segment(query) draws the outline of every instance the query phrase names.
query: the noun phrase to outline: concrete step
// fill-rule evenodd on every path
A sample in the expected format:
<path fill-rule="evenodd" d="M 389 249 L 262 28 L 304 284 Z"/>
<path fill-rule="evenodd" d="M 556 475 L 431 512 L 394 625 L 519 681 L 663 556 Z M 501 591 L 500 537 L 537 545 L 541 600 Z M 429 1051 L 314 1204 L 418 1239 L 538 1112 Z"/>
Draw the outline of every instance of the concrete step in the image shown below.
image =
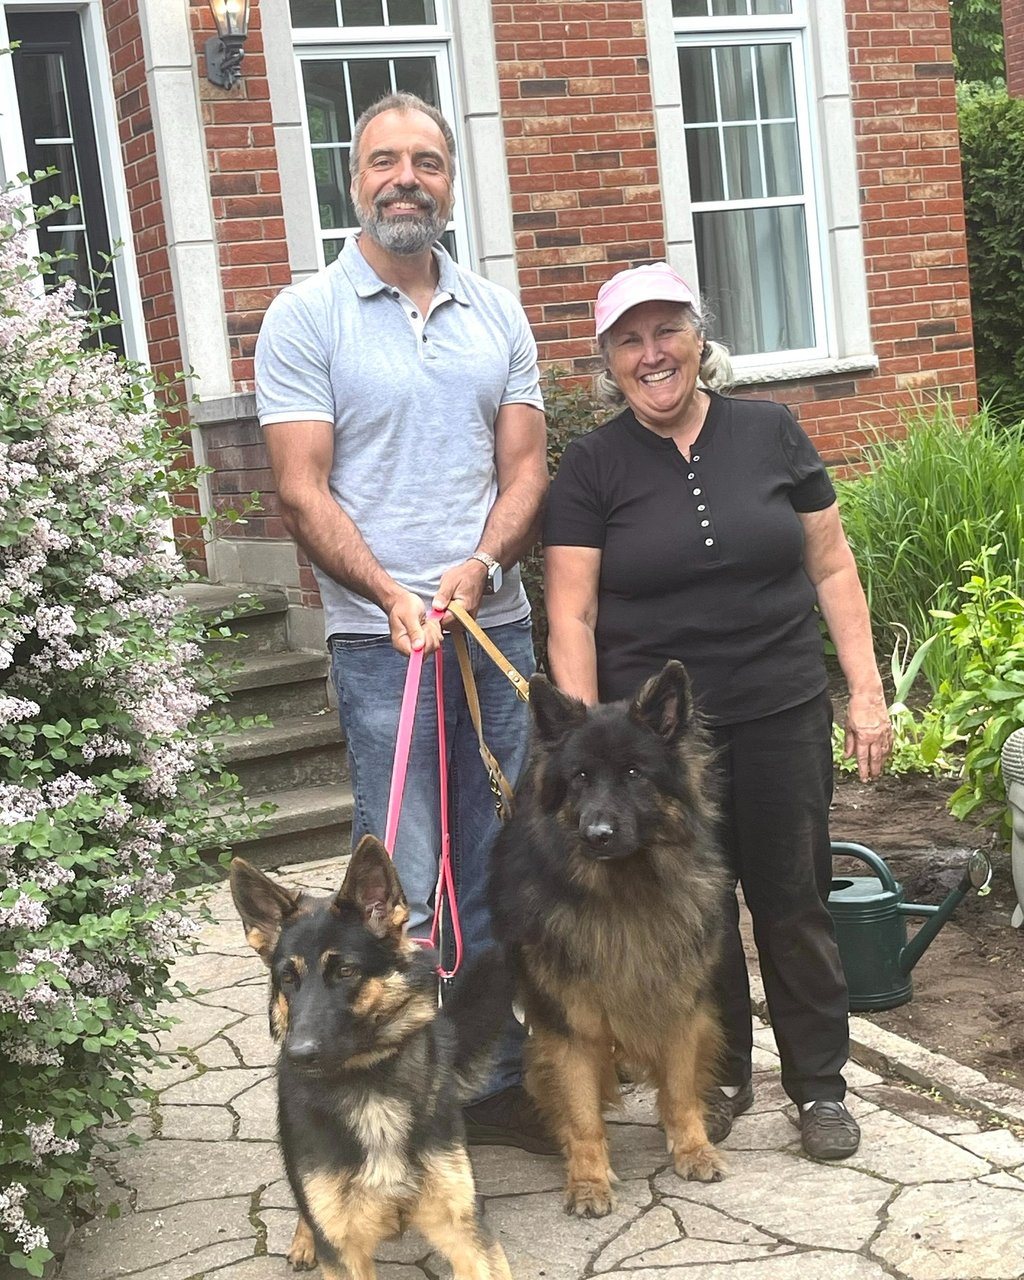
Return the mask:
<path fill-rule="evenodd" d="M 326 680 L 328 669 L 327 652 L 309 651 L 287 651 L 278 653 L 254 653 L 244 659 L 241 668 L 228 674 L 226 685 L 230 692 L 229 710 L 236 719 L 264 713 L 273 721 L 320 712 L 328 706 Z"/>
<path fill-rule="evenodd" d="M 341 783 L 349 778 L 347 754 L 336 711 L 328 709 L 321 712 L 279 720 L 269 727 L 251 729 L 230 735 L 221 740 L 222 759 L 227 768 L 236 773 L 247 796 L 262 799 L 272 793 Z"/>
<path fill-rule="evenodd" d="M 257 839 L 240 843 L 232 848 L 232 853 L 263 869 L 346 854 L 350 851 L 353 804 L 351 792 L 347 784 L 303 788 L 260 798 L 274 802 L 278 807 Z"/>
<path fill-rule="evenodd" d="M 214 653 L 224 653 L 228 661 L 253 653 L 287 650 L 287 595 L 281 588 L 226 585 L 203 583 L 188 583 L 174 589 L 174 593 L 199 611 L 212 627 L 215 623 L 230 633 L 228 638 L 213 634 L 207 641 L 207 648 Z"/>

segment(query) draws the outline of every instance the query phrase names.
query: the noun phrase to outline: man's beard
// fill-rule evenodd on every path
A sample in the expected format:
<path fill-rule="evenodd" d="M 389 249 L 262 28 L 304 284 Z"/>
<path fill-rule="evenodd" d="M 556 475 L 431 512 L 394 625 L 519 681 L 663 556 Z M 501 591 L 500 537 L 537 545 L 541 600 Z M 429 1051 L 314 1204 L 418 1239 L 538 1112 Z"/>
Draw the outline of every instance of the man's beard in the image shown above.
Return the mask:
<path fill-rule="evenodd" d="M 367 209 L 356 200 L 356 214 L 361 227 L 382 249 L 400 255 L 415 255 L 432 245 L 445 231 L 448 220 L 440 215 L 437 202 L 422 189 L 404 189 L 395 187 L 387 189 L 375 198 L 372 209 Z M 395 200 L 415 203 L 425 214 L 386 214 L 384 205 Z"/>

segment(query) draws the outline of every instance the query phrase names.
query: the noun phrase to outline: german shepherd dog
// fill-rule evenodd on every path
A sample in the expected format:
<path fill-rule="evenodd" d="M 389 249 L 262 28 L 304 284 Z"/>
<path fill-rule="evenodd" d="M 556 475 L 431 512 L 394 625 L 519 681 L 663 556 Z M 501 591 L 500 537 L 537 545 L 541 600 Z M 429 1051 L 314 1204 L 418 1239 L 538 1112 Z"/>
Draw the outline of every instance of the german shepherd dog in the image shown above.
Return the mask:
<path fill-rule="evenodd" d="M 702 1108 L 722 1039 L 711 992 L 726 876 L 713 839 L 714 811 L 707 778 L 709 750 L 697 719 L 685 668 L 674 660 L 641 688 L 634 700 L 589 708 L 537 676 L 529 681 L 533 726 L 531 753 L 512 818 L 498 836 L 491 867 L 490 894 L 496 934 L 508 953 L 528 1025 L 526 1085 L 563 1147 L 567 1162 L 566 1210 L 582 1216 L 604 1216 L 614 1204 L 602 1106 L 618 1102 L 617 1066 L 657 1086 L 659 1111 L 677 1174 L 691 1180 L 718 1181 L 726 1166 L 706 1135 Z"/>
<path fill-rule="evenodd" d="M 409 910 L 394 865 L 378 839 L 366 835 L 355 851 L 341 889 L 333 896 L 314 898 L 289 891 L 238 857 L 231 864 L 231 889 L 248 941 L 270 969 L 269 1029 L 281 1050 L 277 1066 L 279 1137 L 286 1171 L 301 1214 L 288 1259 L 297 1270 L 311 1268 L 319 1257 L 325 1280 L 375 1280 L 374 1254 L 380 1243 L 412 1224 L 451 1262 L 454 1280 L 512 1280 L 501 1245 L 487 1239 L 478 1216 L 472 1171 L 466 1149 L 461 1108 L 471 1090 L 482 1083 L 490 1050 L 506 1017 L 511 991 L 496 953 L 473 964 L 440 1011 L 437 998 L 436 953 L 404 936 Z"/>

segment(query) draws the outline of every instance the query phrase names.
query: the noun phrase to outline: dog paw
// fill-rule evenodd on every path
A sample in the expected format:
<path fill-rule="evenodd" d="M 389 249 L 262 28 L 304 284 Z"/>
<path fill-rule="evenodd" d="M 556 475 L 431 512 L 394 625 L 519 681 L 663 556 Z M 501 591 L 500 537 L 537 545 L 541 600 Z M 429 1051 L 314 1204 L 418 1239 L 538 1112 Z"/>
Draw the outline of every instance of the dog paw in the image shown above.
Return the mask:
<path fill-rule="evenodd" d="M 717 1182 L 723 1179 L 726 1168 L 726 1161 L 713 1146 L 707 1144 L 688 1151 L 676 1151 L 674 1165 L 676 1172 L 682 1179 L 705 1182 Z"/>
<path fill-rule="evenodd" d="M 567 1213 L 577 1216 L 594 1218 L 606 1216 L 614 1206 L 614 1197 L 607 1182 L 583 1181 L 569 1184 L 565 1196 L 565 1208 Z"/>

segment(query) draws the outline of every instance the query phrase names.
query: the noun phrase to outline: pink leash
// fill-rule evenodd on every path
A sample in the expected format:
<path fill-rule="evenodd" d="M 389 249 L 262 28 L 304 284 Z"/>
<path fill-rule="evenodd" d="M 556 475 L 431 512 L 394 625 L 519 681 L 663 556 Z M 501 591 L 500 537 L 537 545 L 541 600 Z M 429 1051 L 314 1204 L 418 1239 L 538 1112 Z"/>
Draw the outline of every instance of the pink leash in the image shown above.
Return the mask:
<path fill-rule="evenodd" d="M 434 915 L 429 939 L 414 939 L 426 945 L 438 947 L 443 904 L 447 896 L 455 949 L 455 962 L 450 972 L 438 966 L 439 976 L 444 979 L 452 978 L 460 967 L 462 956 L 462 938 L 450 854 L 450 837 L 448 811 L 447 764 L 442 653 L 439 648 L 435 654 L 435 678 L 437 707 L 440 795 L 441 850 L 438 881 L 436 886 Z M 384 837 L 384 845 L 393 858 L 409 760 L 413 728 L 424 656 L 423 649 L 412 651 L 406 677 L 400 713 Z M 427 616 L 431 622 L 444 616 L 444 610 L 431 609 Z"/>

